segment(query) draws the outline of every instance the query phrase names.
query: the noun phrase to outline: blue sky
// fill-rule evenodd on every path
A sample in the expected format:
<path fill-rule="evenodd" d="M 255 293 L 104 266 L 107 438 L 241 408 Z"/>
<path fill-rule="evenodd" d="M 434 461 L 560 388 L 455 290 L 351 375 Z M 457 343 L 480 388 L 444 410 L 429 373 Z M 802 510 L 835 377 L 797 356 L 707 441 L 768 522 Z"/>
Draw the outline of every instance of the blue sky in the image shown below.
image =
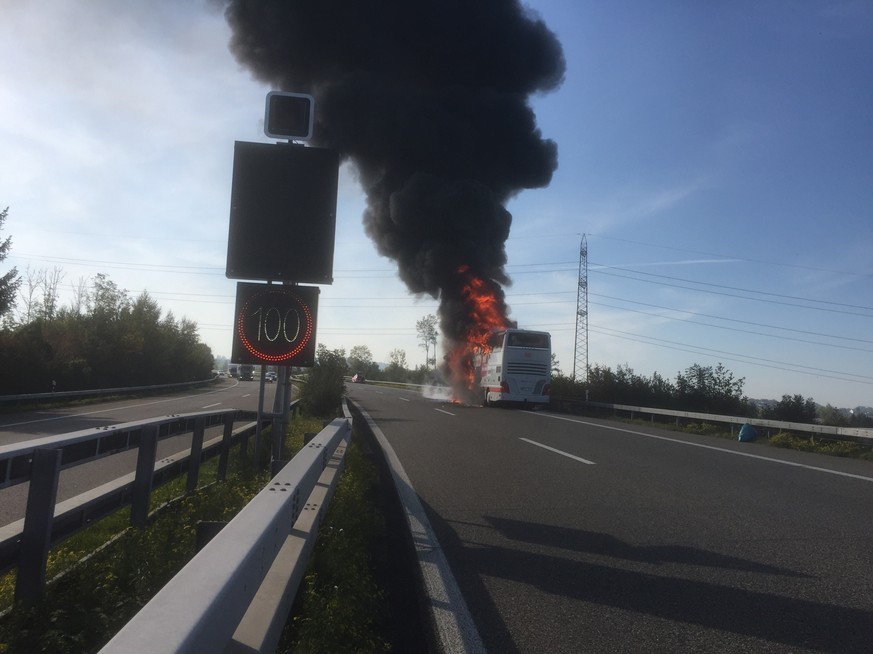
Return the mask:
<path fill-rule="evenodd" d="M 573 372 L 580 239 L 587 234 L 589 302 L 588 361 L 671 378 L 693 364 L 724 365 L 745 381 L 745 394 L 758 399 L 797 394 L 846 408 L 873 402 L 873 4 L 859 2 L 683 2 L 540 0 L 528 3 L 556 33 L 567 57 L 566 81 L 555 93 L 531 98 L 544 136 L 559 143 L 559 167 L 549 187 L 521 193 L 508 204 L 514 220 L 507 246 L 511 316 L 523 327 L 549 330 L 562 371 Z M 235 282 L 224 277 L 234 140 L 271 142 L 262 132 L 266 86 L 252 80 L 226 49 L 230 31 L 214 2 L 76 2 L 4 4 L 0 27 L 0 207 L 10 207 L 4 234 L 13 236 L 12 253 L 0 267 L 63 270 L 62 298 L 68 301 L 77 282 L 103 272 L 133 296 L 146 289 L 166 311 L 195 320 L 214 353 L 229 355 Z M 364 202 L 352 169 L 343 166 L 340 179 L 334 285 L 322 287 L 317 340 L 331 348 L 367 345 L 378 362 L 400 347 L 412 366 L 424 361 L 414 322 L 437 309 L 435 300 L 408 295 L 389 260 L 379 256 L 360 225 Z"/>

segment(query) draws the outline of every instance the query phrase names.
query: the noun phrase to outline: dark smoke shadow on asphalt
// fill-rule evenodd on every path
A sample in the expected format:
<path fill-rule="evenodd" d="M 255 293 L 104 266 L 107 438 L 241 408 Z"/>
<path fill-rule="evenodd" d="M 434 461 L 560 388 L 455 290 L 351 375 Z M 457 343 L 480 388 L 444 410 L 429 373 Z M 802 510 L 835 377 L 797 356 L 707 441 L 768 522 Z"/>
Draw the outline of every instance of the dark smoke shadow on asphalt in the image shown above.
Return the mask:
<path fill-rule="evenodd" d="M 659 546 L 638 546 L 627 543 L 609 534 L 513 520 L 486 516 L 486 520 L 505 537 L 511 540 L 571 550 L 584 553 L 655 565 L 670 563 L 708 567 L 762 574 L 809 578 L 809 576 L 798 572 L 741 558 L 728 556 L 703 549 L 679 545 Z"/>
<path fill-rule="evenodd" d="M 654 617 L 678 625 L 694 625 L 702 629 L 734 634 L 792 648 L 833 652 L 869 652 L 873 637 L 873 612 L 864 610 L 692 580 L 663 576 L 507 547 L 465 545 L 451 526 L 425 505 L 429 518 L 476 619 L 488 651 L 515 652 L 519 651 L 482 581 L 486 578 L 497 578 L 540 589 L 543 593 Z M 646 563 L 673 562 L 715 566 L 761 574 L 775 574 L 804 577 L 795 573 L 702 551 L 696 554 L 689 548 L 635 548 L 607 535 L 584 532 L 573 535 L 571 530 L 556 529 L 538 524 L 488 518 L 497 527 L 506 529 L 506 536 L 517 540 Z M 610 644 L 618 651 L 629 644 L 620 640 Z"/>

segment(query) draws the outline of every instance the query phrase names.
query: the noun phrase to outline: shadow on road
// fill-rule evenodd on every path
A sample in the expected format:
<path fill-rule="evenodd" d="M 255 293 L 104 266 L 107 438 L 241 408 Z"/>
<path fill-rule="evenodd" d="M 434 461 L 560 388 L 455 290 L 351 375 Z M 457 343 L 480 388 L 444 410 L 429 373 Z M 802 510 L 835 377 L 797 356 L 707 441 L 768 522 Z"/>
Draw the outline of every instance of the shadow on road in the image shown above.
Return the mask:
<path fill-rule="evenodd" d="M 655 565 L 669 563 L 700 566 L 756 573 L 796 577 L 809 577 L 795 571 L 692 547 L 678 545 L 656 546 L 638 546 L 627 543 L 609 534 L 519 521 L 486 516 L 487 521 L 505 537 L 511 540 L 566 549 L 584 553 Z"/>
<path fill-rule="evenodd" d="M 633 546 L 610 535 L 492 517 L 484 519 L 507 540 L 522 544 L 524 548 L 472 545 L 461 542 L 456 531 L 428 507 L 425 508 L 479 626 L 488 651 L 515 652 L 519 651 L 483 580 L 495 577 L 539 589 L 546 594 L 650 616 L 675 623 L 703 628 L 773 643 L 777 651 L 799 649 L 848 652 L 868 652 L 873 641 L 873 612 L 753 590 L 626 569 L 603 564 L 530 551 L 529 545 L 545 546 L 637 563 L 660 565 L 672 563 L 709 567 L 756 574 L 809 578 L 794 571 L 685 546 Z M 629 636 L 616 634 L 616 650 L 645 643 L 628 641 Z"/>

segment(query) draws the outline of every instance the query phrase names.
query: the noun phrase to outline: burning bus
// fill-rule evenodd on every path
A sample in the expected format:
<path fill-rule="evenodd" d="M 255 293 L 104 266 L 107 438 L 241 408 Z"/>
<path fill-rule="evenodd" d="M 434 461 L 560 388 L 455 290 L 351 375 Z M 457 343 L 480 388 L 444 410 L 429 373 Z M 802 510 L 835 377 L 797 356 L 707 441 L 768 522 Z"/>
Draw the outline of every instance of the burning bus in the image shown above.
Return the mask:
<path fill-rule="evenodd" d="M 551 338 L 548 332 L 513 329 L 497 331 L 492 335 L 486 348 L 476 355 L 475 362 L 480 379 L 479 384 L 482 394 L 482 404 L 486 406 L 497 403 L 507 402 L 537 405 L 549 404 L 550 391 L 551 353 Z"/>

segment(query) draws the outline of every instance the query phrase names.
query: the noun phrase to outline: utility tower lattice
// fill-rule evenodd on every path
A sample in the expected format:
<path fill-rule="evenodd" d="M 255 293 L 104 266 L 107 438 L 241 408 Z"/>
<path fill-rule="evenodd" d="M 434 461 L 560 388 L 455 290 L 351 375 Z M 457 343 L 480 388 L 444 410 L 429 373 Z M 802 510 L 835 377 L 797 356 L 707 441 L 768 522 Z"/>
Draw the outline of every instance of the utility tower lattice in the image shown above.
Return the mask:
<path fill-rule="evenodd" d="M 576 333 L 573 372 L 573 381 L 588 381 L 588 265 L 587 238 L 583 233 L 580 245 L 579 275 L 576 314 Z"/>

